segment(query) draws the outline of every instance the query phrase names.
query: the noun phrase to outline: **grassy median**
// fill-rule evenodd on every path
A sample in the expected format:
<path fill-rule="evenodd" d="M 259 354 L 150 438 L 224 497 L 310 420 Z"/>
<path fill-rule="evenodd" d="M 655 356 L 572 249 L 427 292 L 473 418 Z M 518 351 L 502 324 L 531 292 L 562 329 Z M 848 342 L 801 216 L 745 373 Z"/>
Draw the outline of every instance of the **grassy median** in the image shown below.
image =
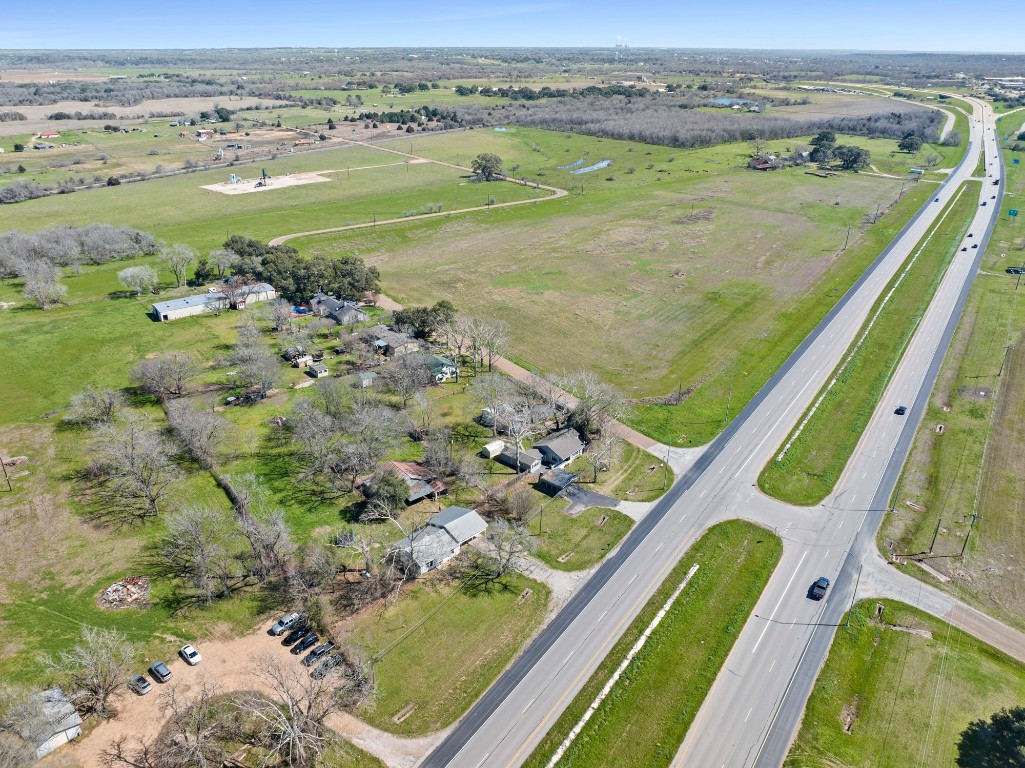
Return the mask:
<path fill-rule="evenodd" d="M 931 238 L 902 280 L 903 269 L 896 275 L 869 314 L 865 327 L 875 321 L 866 337 L 820 402 L 816 397 L 817 408 L 806 424 L 803 417 L 783 445 L 792 442 L 783 458 L 770 460 L 760 475 L 759 486 L 768 494 L 790 503 L 808 505 L 820 503 L 837 483 L 885 389 L 960 244 L 977 205 L 978 185 L 971 181 L 945 212 L 945 217 L 931 230 Z M 893 285 L 898 285 L 889 300 L 885 299 Z M 854 344 L 860 339 L 863 331 L 859 331 Z"/>
<path fill-rule="evenodd" d="M 694 563 L 701 566 L 626 671 L 559 762 L 559 766 L 617 768 L 668 766 L 782 553 L 782 543 L 770 532 L 744 521 L 731 521 L 714 526 L 686 553 L 526 762 L 526 768 L 543 768 Z"/>
<path fill-rule="evenodd" d="M 875 618 L 876 601 L 856 605 L 850 627 L 840 629 L 807 705 L 800 732 L 784 764 L 785 768 L 824 768 L 828 766 L 870 766 L 874 768 L 902 768 L 906 766 L 954 766 L 960 734 L 971 720 L 986 718 L 1002 707 L 1019 706 L 1025 695 L 1025 669 L 1004 654 L 941 621 L 902 604 L 886 601 L 881 619 Z"/>

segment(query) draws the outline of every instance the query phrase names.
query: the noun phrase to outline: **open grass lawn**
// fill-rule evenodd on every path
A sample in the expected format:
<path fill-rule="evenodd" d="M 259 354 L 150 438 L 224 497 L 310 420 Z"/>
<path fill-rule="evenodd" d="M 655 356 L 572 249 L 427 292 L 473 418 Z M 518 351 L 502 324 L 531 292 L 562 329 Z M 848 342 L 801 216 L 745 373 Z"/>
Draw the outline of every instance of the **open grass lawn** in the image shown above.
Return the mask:
<path fill-rule="evenodd" d="M 681 407 L 640 403 L 634 407 L 631 424 L 665 442 L 703 442 L 720 430 L 729 381 L 743 371 L 733 391 L 734 412 L 739 409 L 933 190 L 929 183 L 907 184 L 898 203 L 902 180 L 847 174 L 824 180 L 795 169 L 765 175 L 743 168 L 751 148 L 741 144 L 687 151 L 513 127 L 506 133 L 482 130 L 417 139 L 413 152 L 463 163 L 481 151 L 496 151 L 512 172 L 571 189 L 585 192 L 528 209 L 493 210 L 483 215 L 320 236 L 291 242 L 306 253 L 360 253 L 380 267 L 387 292 L 402 303 L 424 303 L 446 298 L 475 315 L 499 317 L 512 327 L 510 351 L 516 358 L 544 371 L 594 370 L 636 398 L 694 390 Z M 578 161 L 614 160 L 610 169 L 577 177 L 558 166 Z M 840 255 L 848 226 L 852 227 L 852 245 Z M 879 205 L 883 214 L 876 225 L 867 224 Z M 434 280 L 422 280 L 422 268 L 429 263 Z"/>
<path fill-rule="evenodd" d="M 582 456 L 574 461 L 568 469 L 578 474 L 577 484 L 584 488 L 615 498 L 627 501 L 649 502 L 661 497 L 674 481 L 674 472 L 667 468 L 665 462 L 644 450 L 624 441 L 620 441 L 619 457 L 609 472 L 600 472 L 595 483 L 593 469 Z"/>
<path fill-rule="evenodd" d="M 994 649 L 936 619 L 900 603 L 886 601 L 881 623 L 873 618 L 876 602 L 857 604 L 850 628 L 840 628 L 809 700 L 800 731 L 784 765 L 788 768 L 830 768 L 841 765 L 853 768 L 902 768 L 909 765 L 952 766 L 957 754 L 956 745 L 963 729 L 973 720 L 987 718 L 1002 707 L 1019 706 L 1025 693 L 1025 668 Z"/>
<path fill-rule="evenodd" d="M 1005 214 L 1008 208 L 1021 207 L 1025 183 L 1025 171 L 1009 162 L 1016 153 L 1005 150 L 1005 197 L 999 219 L 961 321 L 943 365 L 899 487 L 895 511 L 886 518 L 879 534 L 880 543 L 899 554 L 926 553 L 939 520 L 940 529 L 929 565 L 949 575 L 956 571 L 967 575 L 960 587 L 963 596 L 1020 628 L 1025 628 L 1025 591 L 1017 574 L 1025 564 L 1025 503 L 1020 488 L 1025 452 L 1025 336 L 1025 289 L 1004 269 L 1024 263 L 1025 231 Z M 1017 133 L 1025 113 L 1018 113 L 1001 122 L 1000 134 Z M 964 563 L 956 560 L 974 513 L 978 515 Z M 946 431 L 940 436 L 934 429 L 942 423 Z"/>
<path fill-rule="evenodd" d="M 0 232 L 10 229 L 30 231 L 55 224 L 83 225 L 93 223 L 125 224 L 148 231 L 169 242 L 184 242 L 204 252 L 220 246 L 230 234 L 243 234 L 267 240 L 288 233 L 401 217 L 411 212 L 423 212 L 430 203 L 448 210 L 485 204 L 489 196 L 500 202 L 548 196 L 549 192 L 509 183 L 473 184 L 457 170 L 429 163 L 406 163 L 400 155 L 351 144 L 334 150 L 288 156 L 234 169 L 244 177 L 256 177 L 264 167 L 273 178 L 299 172 L 322 171 L 331 181 L 228 196 L 201 186 L 226 182 L 232 169 L 219 169 L 35 200 L 3 207 L 0 211 Z"/>
<path fill-rule="evenodd" d="M 565 571 L 573 571 L 591 567 L 606 557 L 611 549 L 621 541 L 633 526 L 633 520 L 622 513 L 608 508 L 597 507 L 589 508 L 571 518 L 563 512 L 564 504 L 546 506 L 543 515 L 534 517 L 528 526 L 539 546 L 534 555 L 552 568 Z"/>
<path fill-rule="evenodd" d="M 379 759 L 343 739 L 339 739 L 330 745 L 317 765 L 323 768 L 386 768 L 386 764 Z"/>
<path fill-rule="evenodd" d="M 771 495 L 794 504 L 809 505 L 821 502 L 835 486 L 878 402 L 960 244 L 978 204 L 978 184 L 972 181 L 962 188 L 960 195 L 945 211 L 946 216 L 933 229 L 928 244 L 912 253 L 913 262 L 905 276 L 906 264 L 893 279 L 869 314 L 862 331 L 874 322 L 872 329 L 856 353 L 839 375 L 820 403 L 817 397 L 812 406 L 818 408 L 805 424 L 803 417 L 784 442 L 784 447 L 800 431 L 782 459 L 774 458 L 763 469 L 759 479 L 761 489 Z M 886 297 L 893 286 L 897 288 L 887 303 Z M 861 340 L 860 331 L 852 346 Z"/>
<path fill-rule="evenodd" d="M 538 627 L 546 611 L 549 594 L 547 586 L 512 572 L 486 591 L 472 592 L 459 588 L 459 584 L 443 573 L 414 583 L 399 601 L 366 611 L 342 625 L 344 631 L 371 654 L 380 656 L 376 666 L 378 693 L 372 703 L 358 713 L 374 726 L 400 735 L 418 735 L 434 732 L 454 722 L 485 690 Z M 394 719 L 410 707 L 415 707 L 398 724 Z M 532 594 L 523 597 L 528 588 Z"/>
<path fill-rule="evenodd" d="M 782 544 L 772 533 L 744 521 L 730 521 L 711 528 L 683 557 L 526 762 L 527 768 L 542 768 L 592 702 L 656 614 L 696 562 L 698 570 L 609 694 L 560 760 L 558 766 L 620 768 L 667 766 L 684 738 L 688 728 L 781 555 Z"/>

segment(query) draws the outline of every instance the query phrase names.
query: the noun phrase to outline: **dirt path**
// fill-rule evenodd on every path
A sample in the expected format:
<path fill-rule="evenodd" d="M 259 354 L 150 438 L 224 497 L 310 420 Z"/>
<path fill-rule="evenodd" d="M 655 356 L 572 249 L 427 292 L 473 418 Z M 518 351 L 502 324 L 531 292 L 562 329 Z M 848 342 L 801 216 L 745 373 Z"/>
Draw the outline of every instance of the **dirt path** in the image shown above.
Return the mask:
<path fill-rule="evenodd" d="M 418 215 L 417 220 L 492 209 L 530 204 L 556 199 L 569 195 L 568 191 L 560 188 L 503 177 L 499 177 L 504 181 L 522 186 L 546 190 L 552 193 L 549 197 L 513 201 Z M 269 241 L 270 246 L 280 245 L 292 239 L 308 236 L 359 229 L 409 221 L 410 217 L 395 218 L 309 231 L 288 234 L 276 237 Z M 458 170 L 462 172 L 472 173 L 471 169 L 455 164 L 437 160 L 365 142 L 342 138 L 347 144 L 366 147 L 404 157 L 411 163 L 430 163 Z"/>
<path fill-rule="evenodd" d="M 150 744 L 158 735 L 166 719 L 161 692 L 173 687 L 187 699 L 197 691 L 199 682 L 205 679 L 213 682 L 220 693 L 263 689 L 252 673 L 255 664 L 266 655 L 295 664 L 300 663 L 277 639 L 267 635 L 265 626 L 260 626 L 244 637 L 226 640 L 212 640 L 196 645 L 204 660 L 196 667 L 189 667 L 178 658 L 165 660 L 172 673 L 172 680 L 164 685 L 154 683 L 151 693 L 141 697 L 124 690 L 113 699 L 116 716 L 97 725 L 71 744 L 62 753 L 70 754 L 82 768 L 104 768 L 103 755 L 119 739 L 142 740 Z M 444 733 L 416 739 L 398 737 L 373 728 L 348 714 L 338 713 L 329 717 L 328 726 L 393 767 L 411 766 L 443 737 Z"/>

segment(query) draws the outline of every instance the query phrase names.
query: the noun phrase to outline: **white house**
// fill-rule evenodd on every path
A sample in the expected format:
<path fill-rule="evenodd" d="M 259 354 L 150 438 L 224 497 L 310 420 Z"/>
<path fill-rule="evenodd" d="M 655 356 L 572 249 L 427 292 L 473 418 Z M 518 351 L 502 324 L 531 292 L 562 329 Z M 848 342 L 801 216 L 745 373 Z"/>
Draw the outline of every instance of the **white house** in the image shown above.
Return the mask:
<path fill-rule="evenodd" d="M 417 576 L 439 567 L 459 554 L 462 545 L 483 534 L 487 528 L 487 523 L 474 510 L 452 506 L 431 517 L 425 526 L 393 545 L 393 554 Z"/>
<path fill-rule="evenodd" d="M 175 320 L 190 316 L 213 312 L 220 312 L 230 308 L 242 309 L 249 303 L 271 300 L 276 297 L 275 289 L 267 283 L 258 283 L 246 287 L 230 294 L 217 291 L 160 302 L 152 304 L 152 314 L 155 319 L 162 322 Z"/>
<path fill-rule="evenodd" d="M 578 434 L 573 428 L 567 428 L 552 433 L 533 444 L 533 449 L 541 454 L 544 465 L 551 468 L 560 468 L 572 461 L 583 453 L 584 444 L 580 439 Z"/>

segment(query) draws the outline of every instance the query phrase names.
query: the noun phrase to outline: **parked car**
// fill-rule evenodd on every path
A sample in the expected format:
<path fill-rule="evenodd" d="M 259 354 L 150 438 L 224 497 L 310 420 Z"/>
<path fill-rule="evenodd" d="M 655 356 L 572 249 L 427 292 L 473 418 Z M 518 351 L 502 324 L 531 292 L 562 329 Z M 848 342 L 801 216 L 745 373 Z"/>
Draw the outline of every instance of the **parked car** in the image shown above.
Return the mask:
<path fill-rule="evenodd" d="M 329 656 L 325 659 L 310 673 L 312 678 L 317 679 L 323 679 L 335 669 L 344 663 L 344 656 L 338 652 Z"/>
<path fill-rule="evenodd" d="M 825 595 L 830 584 L 829 578 L 821 577 L 814 582 L 809 591 L 809 596 L 814 600 L 821 600 Z"/>
<path fill-rule="evenodd" d="M 309 634 L 298 642 L 292 647 L 290 652 L 294 655 L 298 655 L 317 644 L 319 637 L 315 634 Z"/>
<path fill-rule="evenodd" d="M 163 661 L 158 661 L 153 663 L 149 669 L 150 674 L 157 682 L 164 683 L 171 679 L 172 675 L 171 672 Z"/>
<path fill-rule="evenodd" d="M 286 635 L 282 641 L 283 646 L 288 647 L 303 639 L 312 632 L 312 628 L 308 625 L 305 624 L 294 629 Z"/>
<path fill-rule="evenodd" d="M 1005 269 L 1006 273 L 1014 275 L 1021 275 L 1025 274 L 1025 267 L 1010 267 Z"/>
<path fill-rule="evenodd" d="M 335 644 L 329 641 L 319 646 L 318 646 L 311 651 L 303 658 L 301 663 L 305 666 L 309 667 L 314 665 L 335 648 Z"/>
<path fill-rule="evenodd" d="M 269 633 L 274 636 L 279 636 L 292 628 L 304 618 L 300 612 L 292 612 L 281 617 L 270 628 Z"/>
<path fill-rule="evenodd" d="M 179 655 L 188 665 L 193 666 L 199 664 L 202 660 L 202 658 L 198 651 L 190 644 L 185 644 L 179 651 Z"/>
<path fill-rule="evenodd" d="M 128 688 L 136 694 L 141 696 L 147 694 L 152 688 L 151 683 L 142 675 L 136 673 L 129 681 Z"/>
<path fill-rule="evenodd" d="M 907 407 L 903 405 L 899 405 L 894 411 L 895 415 L 901 416 L 906 415 Z"/>

